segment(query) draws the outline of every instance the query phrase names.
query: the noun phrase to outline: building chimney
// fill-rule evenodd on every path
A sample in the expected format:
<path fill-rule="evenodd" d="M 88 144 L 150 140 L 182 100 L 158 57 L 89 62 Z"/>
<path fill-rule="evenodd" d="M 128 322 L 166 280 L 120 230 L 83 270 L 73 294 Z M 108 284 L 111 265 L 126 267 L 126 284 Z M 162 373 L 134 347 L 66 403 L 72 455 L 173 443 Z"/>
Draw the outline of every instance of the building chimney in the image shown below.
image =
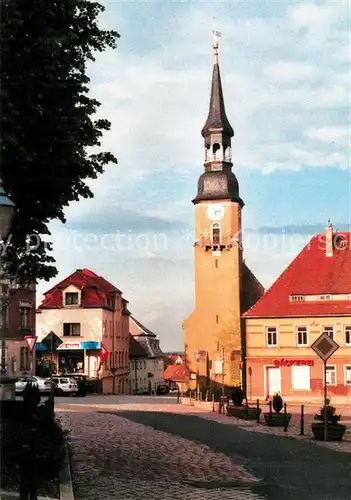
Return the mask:
<path fill-rule="evenodd" d="M 328 221 L 328 225 L 326 229 L 325 230 L 325 245 L 326 257 L 332 257 L 333 255 L 333 227 L 329 219 Z"/>

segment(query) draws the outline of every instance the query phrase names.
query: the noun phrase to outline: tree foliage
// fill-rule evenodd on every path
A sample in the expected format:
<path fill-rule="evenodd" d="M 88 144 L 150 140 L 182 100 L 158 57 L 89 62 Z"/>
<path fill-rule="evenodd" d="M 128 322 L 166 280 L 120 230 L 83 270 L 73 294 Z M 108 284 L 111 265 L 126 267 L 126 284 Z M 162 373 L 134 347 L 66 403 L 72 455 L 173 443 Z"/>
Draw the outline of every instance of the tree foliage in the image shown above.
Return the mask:
<path fill-rule="evenodd" d="M 105 8 L 97 2 L 84 0 L 2 0 L 1 12 L 1 175 L 5 189 L 18 208 L 12 231 L 11 247 L 8 252 L 12 268 L 23 281 L 49 279 L 57 274 L 51 245 L 43 243 L 36 245 L 46 235 L 51 235 L 47 225 L 53 218 L 65 222 L 64 210 L 70 202 L 94 196 L 85 180 L 96 178 L 109 162 L 118 163 L 112 153 L 99 150 L 100 141 L 104 131 L 109 130 L 110 124 L 106 119 L 97 119 L 95 114 L 101 103 L 89 96 L 87 64 L 94 60 L 94 54 L 116 46 L 118 32 L 99 29 L 98 16 Z M 28 238 L 31 234 L 32 249 L 28 251 Z"/>

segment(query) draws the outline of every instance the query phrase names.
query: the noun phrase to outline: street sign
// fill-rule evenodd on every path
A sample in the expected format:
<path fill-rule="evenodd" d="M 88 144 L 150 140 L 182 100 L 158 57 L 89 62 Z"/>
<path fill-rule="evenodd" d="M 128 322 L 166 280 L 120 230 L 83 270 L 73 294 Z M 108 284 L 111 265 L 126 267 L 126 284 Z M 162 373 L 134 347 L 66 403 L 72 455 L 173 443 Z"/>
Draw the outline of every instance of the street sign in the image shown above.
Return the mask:
<path fill-rule="evenodd" d="M 36 344 L 37 338 L 36 336 L 25 336 L 24 339 L 27 345 L 27 346 L 32 353 Z"/>
<path fill-rule="evenodd" d="M 47 350 L 51 353 L 52 353 L 63 343 L 61 339 L 52 331 L 40 342 L 47 348 Z"/>
<path fill-rule="evenodd" d="M 331 356 L 340 346 L 325 332 L 316 339 L 316 340 L 311 346 L 315 353 L 323 360 L 324 370 L 324 406 L 323 410 L 324 412 L 324 441 L 328 441 L 328 433 L 327 410 L 328 405 L 327 392 L 327 361 Z"/>
<path fill-rule="evenodd" d="M 339 347 L 339 345 L 325 332 L 319 336 L 315 342 L 310 346 L 314 351 L 323 361 L 327 361 L 331 356 Z"/>

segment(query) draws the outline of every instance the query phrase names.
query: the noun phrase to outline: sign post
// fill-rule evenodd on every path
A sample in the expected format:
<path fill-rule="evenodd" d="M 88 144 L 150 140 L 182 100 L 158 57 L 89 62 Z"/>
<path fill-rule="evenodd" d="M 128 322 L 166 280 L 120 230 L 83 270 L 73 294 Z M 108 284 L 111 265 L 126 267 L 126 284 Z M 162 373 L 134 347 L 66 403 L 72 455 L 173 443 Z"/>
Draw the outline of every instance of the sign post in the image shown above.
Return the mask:
<path fill-rule="evenodd" d="M 32 356 L 31 363 L 31 370 L 33 377 L 35 374 L 35 348 L 37 340 L 37 337 L 35 336 L 25 336 L 24 339 L 28 348 L 30 351 Z"/>
<path fill-rule="evenodd" d="M 327 414 L 327 362 L 333 353 L 335 353 L 339 346 L 325 331 L 323 334 L 319 336 L 316 340 L 311 346 L 314 351 L 320 358 L 323 362 L 324 374 L 324 441 L 327 441 L 328 437 Z"/>
<path fill-rule="evenodd" d="M 195 350 L 195 357 L 197 365 L 196 383 L 196 399 L 198 402 L 199 398 L 199 363 L 201 355 L 201 353 L 198 349 L 196 352 Z"/>

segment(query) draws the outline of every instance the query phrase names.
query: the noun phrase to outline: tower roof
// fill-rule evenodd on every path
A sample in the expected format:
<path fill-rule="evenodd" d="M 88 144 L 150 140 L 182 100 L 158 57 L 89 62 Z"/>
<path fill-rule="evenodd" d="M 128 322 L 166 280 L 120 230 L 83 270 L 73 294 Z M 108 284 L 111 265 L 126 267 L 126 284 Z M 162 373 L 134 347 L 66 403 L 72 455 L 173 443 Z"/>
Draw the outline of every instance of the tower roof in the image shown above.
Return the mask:
<path fill-rule="evenodd" d="M 213 46 L 214 61 L 212 79 L 209 113 L 205 124 L 201 132 L 204 137 L 212 132 L 220 132 L 230 137 L 234 137 L 234 131 L 230 124 L 226 115 L 224 101 L 218 58 L 218 40 L 215 36 Z M 219 34 L 215 32 L 215 34 Z"/>

